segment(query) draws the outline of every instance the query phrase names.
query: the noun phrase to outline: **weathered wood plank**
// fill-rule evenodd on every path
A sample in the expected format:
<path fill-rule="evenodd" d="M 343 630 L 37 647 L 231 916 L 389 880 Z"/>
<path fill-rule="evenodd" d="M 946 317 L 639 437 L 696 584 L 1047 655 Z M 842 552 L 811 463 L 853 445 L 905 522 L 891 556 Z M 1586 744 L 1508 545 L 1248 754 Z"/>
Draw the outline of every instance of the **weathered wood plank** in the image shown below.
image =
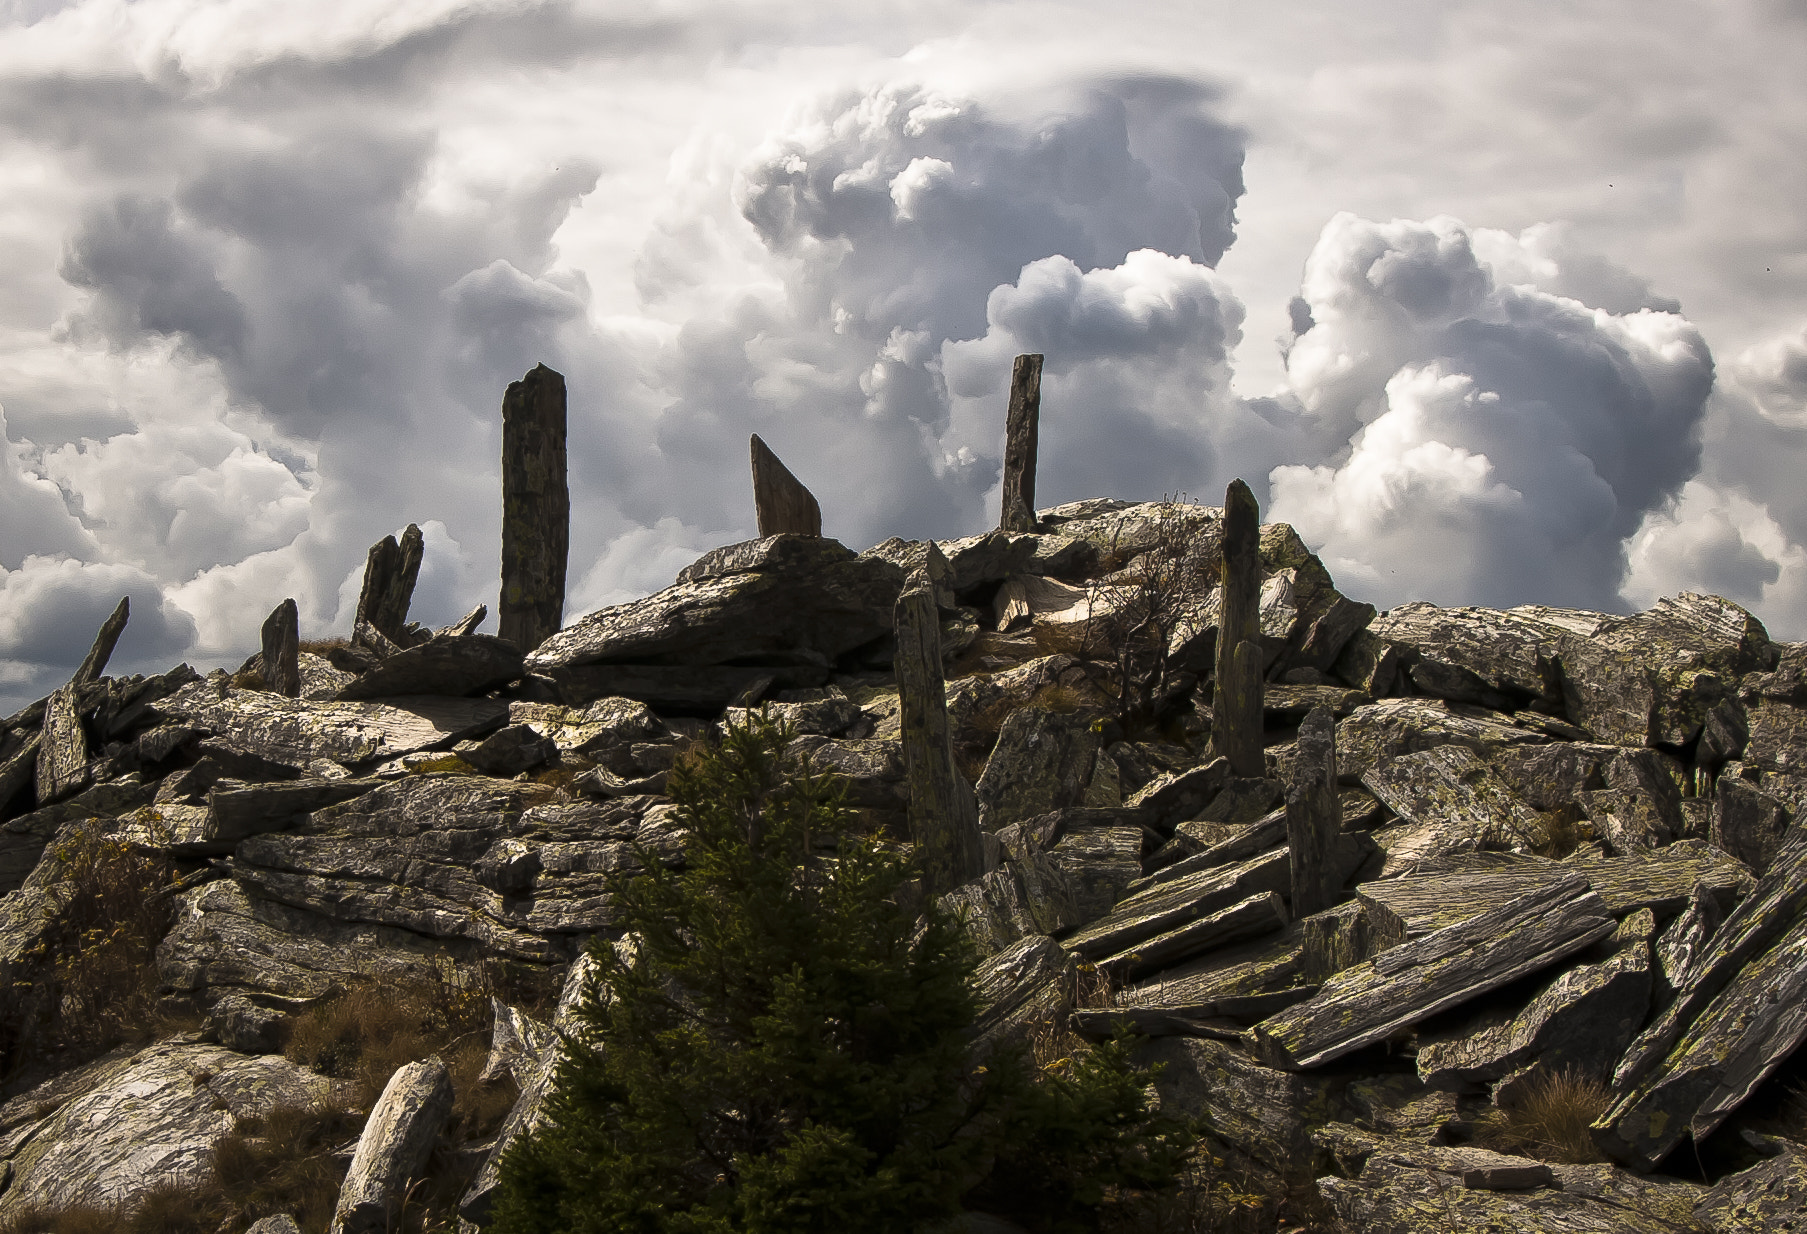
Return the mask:
<path fill-rule="evenodd" d="M 1254 778 L 1265 774 L 1261 671 L 1265 661 L 1259 649 L 1261 635 L 1260 608 L 1263 577 L 1259 551 L 1259 510 L 1253 494 L 1240 478 L 1225 490 L 1219 596 L 1219 635 L 1216 643 L 1212 741 L 1215 752 L 1228 759 L 1235 775 Z M 1251 644 L 1250 653 L 1240 651 L 1244 642 Z"/>
<path fill-rule="evenodd" d="M 931 586 L 924 577 L 914 576 L 895 604 L 897 653 L 894 662 L 901 707 L 902 741 L 909 797 L 908 814 L 912 837 L 922 856 L 927 894 L 942 895 L 985 872 L 975 795 L 954 761 L 940 648 L 939 617 Z"/>
<path fill-rule="evenodd" d="M 1604 901 L 1590 890 L 1583 875 L 1571 874 L 1467 921 L 1382 952 L 1377 958 L 1330 977 L 1314 997 L 1251 1028 L 1250 1043 L 1276 1066 L 1291 1070 L 1317 1066 L 1386 1037 L 1391 1033 L 1552 964 L 1612 932 L 1615 924 Z"/>
<path fill-rule="evenodd" d="M 751 436 L 751 469 L 757 527 L 759 538 L 788 533 L 817 537 L 822 535 L 821 513 L 817 500 L 758 435 Z"/>
<path fill-rule="evenodd" d="M 1035 530 L 1035 487 L 1038 445 L 1040 385 L 1044 358 L 1040 353 L 1016 356 L 1013 366 L 1007 414 L 1000 522 L 999 529 L 1006 532 L 1026 533 Z"/>
<path fill-rule="evenodd" d="M 1292 859 L 1291 904 L 1296 915 L 1309 916 L 1332 906 L 1341 890 L 1340 882 L 1332 886 L 1332 850 L 1342 826 L 1337 783 L 1334 715 L 1328 707 L 1316 707 L 1307 716 L 1298 736 L 1292 768 L 1294 779 L 1288 790 L 1285 811 L 1288 845 Z"/>
<path fill-rule="evenodd" d="M 289 597 L 276 607 L 263 624 L 261 632 L 262 677 L 268 690 L 291 698 L 299 697 L 301 689 L 298 652 L 298 608 L 295 600 Z"/>
<path fill-rule="evenodd" d="M 498 635 L 530 653 L 562 625 L 569 540 L 569 498 L 566 451 L 566 392 L 564 376 L 541 364 L 506 389 L 502 409 L 503 508 L 501 588 L 498 609 Z"/>

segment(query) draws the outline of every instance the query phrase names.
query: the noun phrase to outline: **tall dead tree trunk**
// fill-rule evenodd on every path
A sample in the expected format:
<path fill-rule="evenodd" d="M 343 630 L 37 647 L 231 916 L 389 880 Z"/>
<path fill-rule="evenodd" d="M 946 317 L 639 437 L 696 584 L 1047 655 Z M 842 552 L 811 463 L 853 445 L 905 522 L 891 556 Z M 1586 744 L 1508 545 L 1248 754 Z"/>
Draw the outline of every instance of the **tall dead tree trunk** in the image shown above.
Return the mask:
<path fill-rule="evenodd" d="M 1035 504 L 1035 484 L 1038 444 L 1040 383 L 1044 357 L 1040 354 L 1024 354 L 1016 357 L 1013 367 L 1007 415 L 1000 530 L 1020 533 L 1033 531 L 1036 523 Z"/>
<path fill-rule="evenodd" d="M 751 438 L 751 467 L 758 533 L 761 538 L 786 533 L 814 536 L 822 535 L 821 513 L 816 499 L 756 433 Z"/>
<path fill-rule="evenodd" d="M 508 387 L 503 403 L 502 482 L 503 486 L 502 573 L 498 620 L 498 635 L 515 643 L 528 653 L 562 626 L 569 538 L 569 502 L 566 441 L 566 390 L 563 376 L 542 364 Z"/>

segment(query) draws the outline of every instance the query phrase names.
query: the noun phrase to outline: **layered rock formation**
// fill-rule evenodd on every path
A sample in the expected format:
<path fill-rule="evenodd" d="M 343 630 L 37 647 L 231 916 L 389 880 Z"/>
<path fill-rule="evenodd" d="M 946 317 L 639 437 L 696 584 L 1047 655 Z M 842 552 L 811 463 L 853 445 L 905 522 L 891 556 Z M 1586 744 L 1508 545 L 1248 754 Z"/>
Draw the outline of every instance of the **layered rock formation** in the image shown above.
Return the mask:
<path fill-rule="evenodd" d="M 1124 1026 L 1146 1035 L 1163 1103 L 1200 1119 L 1223 1158 L 1274 1194 L 1310 1186 L 1350 1229 L 1753 1230 L 1800 1205 L 1800 1148 L 1765 1140 L 1766 1162 L 1702 1186 L 1651 1173 L 1710 1141 L 1807 1036 L 1807 831 L 1807 655 L 1722 598 L 1684 594 L 1631 617 L 1535 608 L 1374 610 L 1345 598 L 1289 526 L 1258 529 L 1259 596 L 1241 598 L 1237 654 L 1217 656 L 1222 514 L 1213 508 L 1091 500 L 1037 512 L 1029 529 L 932 544 L 891 540 L 861 554 L 821 537 L 786 533 L 712 551 L 658 594 L 582 616 L 528 650 L 461 625 L 435 634 L 373 604 L 371 634 L 324 660 L 278 629 L 255 673 L 108 678 L 97 668 L 0 724 L 0 984 L 29 979 L 69 905 L 58 842 L 82 826 L 173 863 L 177 913 L 155 954 L 164 999 L 210 1015 L 209 1041 L 180 1037 L 41 1077 L 0 1106 L 0 1219 L 36 1203 L 130 1200 L 153 1182 L 194 1171 L 210 1141 L 276 1100 L 308 1099 L 325 1081 L 271 1053 L 290 1017 L 364 979 L 535 983 L 577 997 L 587 944 L 616 937 L 607 880 L 645 857 L 683 862 L 665 779 L 682 750 L 743 708 L 766 706 L 793 725 L 799 751 L 845 775 L 861 825 L 899 841 L 954 816 L 936 887 L 986 951 L 980 1050 L 1049 1019 L 1101 1038 Z M 357 1149 L 339 1226 L 376 1229 L 444 1116 L 443 1068 L 423 1062 L 395 1078 Z M 1489 1115 L 1561 1072 L 1612 1086 L 1592 1139 L 1616 1164 L 1552 1165 L 1475 1146 Z M 558 1038 L 517 1008 L 497 1003 L 495 1068 L 521 1080 L 521 1103 L 494 1142 L 471 1147 L 464 1219 L 481 1227 L 498 1156 L 544 1100 Z M 1138 712 L 1117 645 L 1177 525 L 1198 578 L 1158 653 L 1170 685 Z M 1261 732 L 1214 740 L 1214 664 L 1248 669 L 1236 701 L 1262 716 Z"/>

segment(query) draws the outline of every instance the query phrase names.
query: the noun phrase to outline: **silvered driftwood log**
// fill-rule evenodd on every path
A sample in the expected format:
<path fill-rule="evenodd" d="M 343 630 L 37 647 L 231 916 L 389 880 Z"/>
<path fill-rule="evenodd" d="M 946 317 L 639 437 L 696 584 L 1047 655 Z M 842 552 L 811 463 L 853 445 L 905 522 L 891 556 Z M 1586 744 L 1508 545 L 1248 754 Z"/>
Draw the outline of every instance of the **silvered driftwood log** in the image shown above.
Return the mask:
<path fill-rule="evenodd" d="M 1250 489 L 1239 479 L 1232 482 L 1225 494 L 1220 581 L 1220 629 L 1216 651 L 1212 741 L 1216 752 L 1229 760 L 1234 775 L 1260 777 L 1265 771 L 1262 740 L 1261 656 L 1259 650 L 1262 571 L 1259 553 L 1259 509 Z M 1249 654 L 1241 651 L 1244 642 L 1252 645 Z"/>
<path fill-rule="evenodd" d="M 501 585 L 497 634 L 530 653 L 562 625 L 569 537 L 569 498 L 566 463 L 566 390 L 563 376 L 540 364 L 519 381 L 510 384 L 503 399 L 503 509 Z"/>
<path fill-rule="evenodd" d="M 1038 445 L 1040 384 L 1044 357 L 1039 354 L 1018 355 L 1014 362 L 1008 403 L 1002 491 L 1000 531 L 1020 533 L 1032 532 L 1035 527 L 1035 479 Z"/>
<path fill-rule="evenodd" d="M 751 467 L 758 535 L 762 538 L 785 533 L 813 536 L 822 535 L 821 515 L 818 501 L 756 433 L 751 438 Z"/>
<path fill-rule="evenodd" d="M 1288 787 L 1286 806 L 1287 839 L 1291 857 L 1291 901 L 1294 914 L 1305 917 L 1331 907 L 1341 887 L 1330 885 L 1331 848 L 1341 830 L 1341 813 L 1337 784 L 1334 717 L 1328 708 L 1318 707 L 1309 713 L 1299 733 L 1293 765 L 1294 782 Z"/>
<path fill-rule="evenodd" d="M 366 1122 L 341 1190 L 330 1229 L 333 1234 L 383 1234 L 392 1228 L 408 1190 L 424 1168 L 436 1138 L 451 1110 L 454 1092 L 445 1065 L 437 1056 L 402 1066 L 392 1076 Z"/>
<path fill-rule="evenodd" d="M 982 874 L 984 865 L 975 795 L 955 763 L 948 722 L 939 636 L 939 617 L 931 588 L 924 583 L 906 588 L 895 606 L 897 650 L 894 663 L 901 705 L 902 741 L 909 797 L 908 814 L 912 837 L 923 857 L 927 894 L 941 895 Z"/>
<path fill-rule="evenodd" d="M 275 608 L 263 624 L 261 635 L 262 677 L 268 689 L 291 698 L 299 696 L 301 687 L 298 646 L 298 611 L 296 601 L 290 597 Z"/>
<path fill-rule="evenodd" d="M 1395 1031 L 1548 966 L 1612 932 L 1616 925 L 1605 903 L 1589 889 L 1585 876 L 1576 873 L 1538 888 L 1494 910 L 1381 953 L 1372 960 L 1330 977 L 1315 996 L 1256 1025 L 1250 1032 L 1251 1044 L 1274 1065 L 1287 1069 L 1311 1068 L 1383 1039 Z"/>

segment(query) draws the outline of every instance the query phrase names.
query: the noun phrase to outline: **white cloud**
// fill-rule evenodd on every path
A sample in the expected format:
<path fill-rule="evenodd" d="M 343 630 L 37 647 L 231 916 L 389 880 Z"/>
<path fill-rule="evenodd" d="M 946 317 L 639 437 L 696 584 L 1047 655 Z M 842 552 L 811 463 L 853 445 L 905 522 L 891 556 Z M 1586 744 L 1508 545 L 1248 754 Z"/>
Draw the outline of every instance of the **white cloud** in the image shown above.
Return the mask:
<path fill-rule="evenodd" d="M 1628 544 L 1629 569 L 1623 590 L 1626 600 L 1645 608 L 1660 597 L 1691 589 L 1721 595 L 1746 606 L 1765 622 L 1774 638 L 1799 638 L 1807 634 L 1807 548 L 1791 540 L 1764 505 L 1739 492 L 1721 490 L 1704 481 L 1691 479 L 1672 502 L 1648 515 Z"/>
<path fill-rule="evenodd" d="M 1293 390 L 1314 421 L 1325 463 L 1280 466 L 1273 471 L 1273 516 L 1297 522 L 1305 538 L 1374 588 L 1365 597 L 1386 606 L 1412 599 L 1506 605 L 1535 602 L 1609 609 L 1618 606 L 1624 541 L 1696 471 L 1713 362 L 1699 333 L 1680 315 L 1640 307 L 1616 314 L 1539 288 L 1566 284 L 1562 251 L 1537 229 L 1518 237 L 1469 229 L 1453 218 L 1375 224 L 1344 213 L 1331 220 L 1306 266 L 1300 332 L 1287 357 Z M 1599 282 L 1598 265 L 1583 268 Z"/>

